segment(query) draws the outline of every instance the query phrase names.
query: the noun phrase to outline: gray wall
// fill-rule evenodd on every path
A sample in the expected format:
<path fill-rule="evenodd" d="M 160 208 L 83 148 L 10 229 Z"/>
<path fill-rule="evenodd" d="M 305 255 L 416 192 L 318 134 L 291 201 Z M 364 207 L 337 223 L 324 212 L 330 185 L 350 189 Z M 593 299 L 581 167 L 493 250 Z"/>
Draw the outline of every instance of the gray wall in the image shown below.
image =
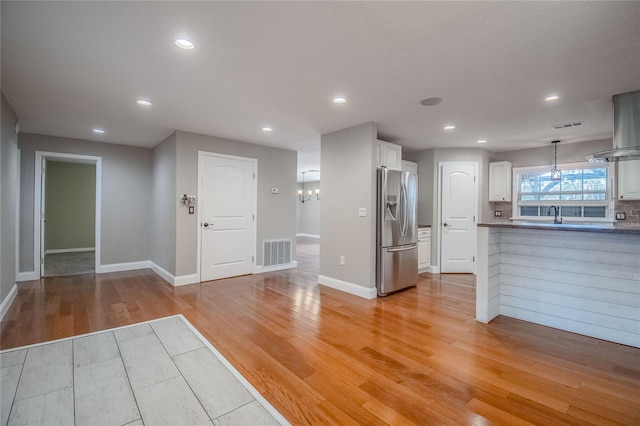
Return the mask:
<path fill-rule="evenodd" d="M 495 153 L 492 157 L 491 161 L 510 161 L 513 167 L 521 167 L 547 165 L 552 165 L 554 160 L 553 148 L 550 142 L 549 146 L 536 148 Z M 557 159 L 558 163 L 572 163 L 585 162 L 585 155 L 596 152 L 613 148 L 612 139 L 606 139 L 575 143 L 557 144 Z"/>
<path fill-rule="evenodd" d="M 53 161 L 47 161 L 45 183 L 46 187 L 45 206 L 45 250 L 53 250 L 95 247 L 95 205 L 96 199 L 95 188 L 96 165 L 88 164 Z"/>
<path fill-rule="evenodd" d="M 177 131 L 177 160 L 176 164 L 177 178 L 174 196 L 176 215 L 176 233 L 178 237 L 176 243 L 176 276 L 189 275 L 197 272 L 197 236 L 198 230 L 197 215 L 189 215 L 186 209 L 179 205 L 178 196 L 185 194 L 197 194 L 198 158 L 198 151 L 202 151 L 257 159 L 257 208 L 256 265 L 262 264 L 262 241 L 272 239 L 292 239 L 292 253 L 295 253 L 296 215 L 297 190 L 296 182 L 297 152 L 192 133 Z M 279 187 L 279 194 L 271 194 L 271 187 Z"/>
<path fill-rule="evenodd" d="M 17 136 L 15 132 L 16 115 L 3 93 L 0 93 L 1 103 L 0 170 L 0 301 L 4 301 L 8 294 L 15 284 L 16 273 L 15 269 L 16 261 L 15 257 L 16 253 L 15 227 L 16 219 L 16 206 L 18 194 L 18 172 L 19 158 L 17 142 Z"/>
<path fill-rule="evenodd" d="M 418 166 L 418 190 L 417 221 L 419 225 L 428 225 L 433 226 L 434 220 L 434 207 L 436 198 L 435 185 L 437 175 L 435 170 L 434 161 L 434 148 L 420 151 L 404 153 L 403 158 L 416 162 Z"/>
<path fill-rule="evenodd" d="M 360 125 L 321 136 L 322 178 L 321 182 L 322 212 L 320 223 L 320 275 L 369 288 L 375 288 L 375 164 L 374 149 L 377 137 L 377 127 L 374 122 Z M 367 209 L 367 217 L 359 217 L 358 211 L 362 207 Z M 345 266 L 339 266 L 339 256 L 345 256 Z"/>
<path fill-rule="evenodd" d="M 439 181 L 439 162 L 473 162 L 478 163 L 478 223 L 491 219 L 492 211 L 488 199 L 488 165 L 492 154 L 489 150 L 474 148 L 437 148 L 420 151 L 406 153 L 403 158 L 418 163 L 419 188 L 418 199 L 418 224 L 431 225 L 432 229 L 431 238 L 431 265 L 438 266 L 438 249 L 439 245 L 438 234 L 438 207 L 437 200 Z"/>
<path fill-rule="evenodd" d="M 310 201 L 303 203 L 299 201 L 297 203 L 297 227 L 296 232 L 299 233 L 315 235 L 320 235 L 320 209 L 322 198 L 322 192 L 320 195 L 321 200 L 318 200 L 315 194 L 315 190 L 320 188 L 320 181 L 314 182 L 306 182 L 304 190 L 306 196 L 307 190 L 312 190 L 313 193 Z M 298 190 L 302 190 L 302 183 L 298 183 Z"/>
<path fill-rule="evenodd" d="M 488 172 L 491 152 L 485 149 L 472 148 L 468 149 L 434 149 L 434 166 L 438 174 L 438 164 L 441 162 L 474 162 L 478 163 L 478 209 L 479 217 L 478 222 L 482 222 L 490 218 L 491 214 L 490 206 L 488 200 Z M 434 214 L 434 218 L 437 218 L 437 206 L 435 206 Z M 434 193 L 437 194 L 437 185 Z"/>
<path fill-rule="evenodd" d="M 175 196 L 176 192 L 176 158 L 177 154 L 176 141 L 176 133 L 174 132 L 153 149 L 153 161 L 151 197 L 150 226 L 150 260 L 171 274 L 175 276 L 176 264 L 176 207 L 177 200 Z"/>
<path fill-rule="evenodd" d="M 152 162 L 152 153 L 151 149 L 57 137 L 22 133 L 18 136 L 21 150 L 20 227 L 20 272 L 33 272 L 34 167 L 36 151 L 42 151 L 97 156 L 102 157 L 101 257 L 99 264 L 104 265 L 149 260 L 149 214 Z"/>

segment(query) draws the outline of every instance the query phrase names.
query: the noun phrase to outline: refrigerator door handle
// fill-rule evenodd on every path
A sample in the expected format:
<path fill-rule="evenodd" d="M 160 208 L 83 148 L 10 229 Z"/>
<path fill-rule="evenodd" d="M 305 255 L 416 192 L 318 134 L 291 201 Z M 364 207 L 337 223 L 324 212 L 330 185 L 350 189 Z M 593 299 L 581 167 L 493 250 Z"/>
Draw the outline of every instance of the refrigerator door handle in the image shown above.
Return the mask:
<path fill-rule="evenodd" d="M 417 244 L 410 244 L 412 245 L 407 245 L 399 247 L 391 248 L 387 248 L 387 252 L 398 252 L 402 251 L 411 250 L 417 248 Z"/>
<path fill-rule="evenodd" d="M 406 191 L 405 187 L 404 182 L 400 181 L 400 199 L 399 206 L 402 210 L 398 215 L 401 221 L 400 226 L 400 230 L 401 236 L 406 236 L 406 200 Z"/>

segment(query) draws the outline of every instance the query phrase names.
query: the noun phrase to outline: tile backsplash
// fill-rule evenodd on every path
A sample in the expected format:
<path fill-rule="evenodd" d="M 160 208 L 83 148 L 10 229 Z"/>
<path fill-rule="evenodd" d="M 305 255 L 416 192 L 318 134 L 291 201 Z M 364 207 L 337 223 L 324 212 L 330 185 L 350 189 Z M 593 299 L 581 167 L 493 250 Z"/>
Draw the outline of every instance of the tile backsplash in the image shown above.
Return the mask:
<path fill-rule="evenodd" d="M 619 221 L 627 224 L 640 225 L 640 200 L 635 200 L 633 201 L 616 201 L 615 209 L 616 213 L 625 213 L 626 217 L 626 221 Z"/>
<path fill-rule="evenodd" d="M 490 202 L 491 210 L 494 215 L 491 219 L 494 222 L 502 222 L 509 223 L 512 216 L 512 202 Z M 495 216 L 495 211 L 501 211 L 501 216 Z"/>
<path fill-rule="evenodd" d="M 636 225 L 640 226 L 640 200 L 628 201 L 621 201 L 617 200 L 615 203 L 615 213 L 625 213 L 626 217 L 626 220 L 617 222 L 622 225 Z M 510 222 L 509 218 L 512 217 L 512 202 L 491 202 L 490 204 L 493 214 L 497 210 L 501 211 L 502 215 L 498 217 L 494 216 L 490 218 L 492 222 L 502 222 L 506 223 Z"/>

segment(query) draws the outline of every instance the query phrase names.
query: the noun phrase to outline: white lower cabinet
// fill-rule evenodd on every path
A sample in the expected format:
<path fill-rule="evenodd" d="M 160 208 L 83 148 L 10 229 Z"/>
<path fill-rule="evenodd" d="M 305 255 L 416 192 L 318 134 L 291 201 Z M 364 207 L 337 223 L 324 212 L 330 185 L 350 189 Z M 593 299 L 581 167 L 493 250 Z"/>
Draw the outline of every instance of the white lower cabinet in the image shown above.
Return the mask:
<path fill-rule="evenodd" d="M 431 228 L 419 228 L 418 233 L 418 269 L 421 270 L 430 266 L 430 256 L 431 258 L 430 249 L 430 244 Z"/>

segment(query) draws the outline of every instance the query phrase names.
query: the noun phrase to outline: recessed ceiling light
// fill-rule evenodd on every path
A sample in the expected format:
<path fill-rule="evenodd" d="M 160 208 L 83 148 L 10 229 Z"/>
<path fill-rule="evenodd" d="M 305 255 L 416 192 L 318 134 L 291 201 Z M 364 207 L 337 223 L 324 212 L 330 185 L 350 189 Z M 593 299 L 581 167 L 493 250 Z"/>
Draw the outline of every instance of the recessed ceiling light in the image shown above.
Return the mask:
<path fill-rule="evenodd" d="M 559 99 L 559 96 L 554 94 L 552 95 L 550 95 L 545 98 L 545 101 L 550 102 L 550 101 L 554 101 Z"/>
<path fill-rule="evenodd" d="M 151 106 L 152 104 L 152 102 L 146 99 L 138 99 L 136 100 L 137 104 L 138 104 L 142 106 Z"/>
<path fill-rule="evenodd" d="M 341 96 L 338 96 L 333 98 L 333 102 L 337 104 L 341 104 L 346 102 L 346 98 Z"/>
<path fill-rule="evenodd" d="M 478 145 L 479 144 L 483 144 L 487 142 L 487 140 L 485 139 L 481 139 L 477 140 Z"/>
<path fill-rule="evenodd" d="M 98 128 L 94 128 L 92 131 L 97 134 L 104 134 L 105 132 L 105 130 Z"/>
<path fill-rule="evenodd" d="M 434 106 L 439 104 L 443 102 L 444 99 L 441 97 L 432 97 L 424 99 L 420 102 L 421 105 L 426 106 Z"/>
<path fill-rule="evenodd" d="M 444 130 L 452 130 L 456 128 L 456 126 L 452 124 L 449 124 L 444 126 Z"/>
<path fill-rule="evenodd" d="M 272 132 L 272 127 L 268 126 L 264 126 L 263 128 L 262 126 L 262 131 L 265 132 Z"/>
<path fill-rule="evenodd" d="M 176 41 L 175 39 L 175 44 L 179 47 L 183 49 L 190 50 L 195 48 L 194 44 L 190 41 L 186 39 L 177 39 Z"/>

